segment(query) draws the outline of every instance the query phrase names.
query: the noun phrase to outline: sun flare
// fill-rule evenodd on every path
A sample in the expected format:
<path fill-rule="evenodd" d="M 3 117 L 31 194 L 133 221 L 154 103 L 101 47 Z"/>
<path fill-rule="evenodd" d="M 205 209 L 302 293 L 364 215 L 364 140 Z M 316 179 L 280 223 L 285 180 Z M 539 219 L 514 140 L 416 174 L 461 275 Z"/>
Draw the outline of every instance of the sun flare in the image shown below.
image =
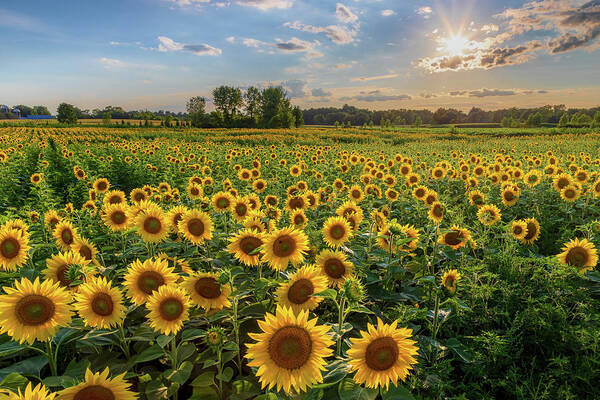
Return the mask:
<path fill-rule="evenodd" d="M 459 34 L 454 35 L 450 35 L 449 37 L 441 39 L 443 50 L 447 51 L 452 56 L 462 55 L 468 50 L 470 41 L 465 37 Z"/>

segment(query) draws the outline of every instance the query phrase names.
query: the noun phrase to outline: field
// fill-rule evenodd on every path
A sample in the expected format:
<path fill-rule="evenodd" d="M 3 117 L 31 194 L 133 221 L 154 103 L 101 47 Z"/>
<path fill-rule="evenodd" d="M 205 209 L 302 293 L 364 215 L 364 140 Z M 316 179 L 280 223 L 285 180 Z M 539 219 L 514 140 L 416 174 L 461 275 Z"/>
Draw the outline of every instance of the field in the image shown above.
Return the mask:
<path fill-rule="evenodd" d="M 341 129 L 318 127 L 289 130 L 214 130 L 149 128 L 12 126 L 0 128 L 0 387 L 11 392 L 39 382 L 63 399 L 110 399 L 99 382 L 128 399 L 226 399 L 600 399 L 600 274 L 596 269 L 600 239 L 600 133 L 591 130 L 519 129 Z"/>

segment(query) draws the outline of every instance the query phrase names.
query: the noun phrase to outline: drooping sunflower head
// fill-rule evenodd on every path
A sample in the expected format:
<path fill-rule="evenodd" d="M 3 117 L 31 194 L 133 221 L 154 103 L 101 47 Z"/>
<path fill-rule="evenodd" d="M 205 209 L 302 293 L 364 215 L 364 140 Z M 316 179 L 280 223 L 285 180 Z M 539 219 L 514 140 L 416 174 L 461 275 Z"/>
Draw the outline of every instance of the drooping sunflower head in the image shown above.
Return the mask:
<path fill-rule="evenodd" d="M 77 236 L 77 230 L 68 220 L 63 220 L 58 223 L 55 227 L 53 231 L 53 235 L 55 239 L 57 244 L 61 249 L 66 250 L 70 249 L 71 245 L 74 243 Z"/>
<path fill-rule="evenodd" d="M 238 232 L 230 239 L 230 243 L 227 248 L 229 252 L 233 254 L 235 258 L 244 264 L 250 266 L 256 266 L 260 264 L 262 253 L 260 249 L 263 244 L 263 241 L 260 233 L 253 229 L 246 228 Z M 260 225 L 262 228 L 262 223 Z"/>
<path fill-rule="evenodd" d="M 27 260 L 30 248 L 28 235 L 21 230 L 5 226 L 0 229 L 0 268 L 5 271 L 13 271 L 24 264 Z"/>
<path fill-rule="evenodd" d="M 134 261 L 128 269 L 124 277 L 124 284 L 128 295 L 136 305 L 141 305 L 145 303 L 150 295 L 161 286 L 173 284 L 178 279 L 178 275 L 173 272 L 173 268 L 169 267 L 167 259 L 158 258 L 156 259 L 148 259 L 143 262 L 139 260 Z"/>
<path fill-rule="evenodd" d="M 193 303 L 203 308 L 207 311 L 212 310 L 220 310 L 231 306 L 229 299 L 232 289 L 229 284 L 221 284 L 218 279 L 218 274 L 214 273 L 198 272 L 187 277 L 183 283 L 183 287 L 191 297 Z"/>
<path fill-rule="evenodd" d="M 176 334 L 182 327 L 184 321 L 188 319 L 188 311 L 190 307 L 190 303 L 188 295 L 184 289 L 174 285 L 163 285 L 153 292 L 146 302 L 146 307 L 149 311 L 148 318 L 152 329 L 165 335 Z"/>
<path fill-rule="evenodd" d="M 208 240 L 212 239 L 213 224 L 212 220 L 208 214 L 196 209 L 192 209 L 185 212 L 178 224 L 179 232 L 188 240 L 194 244 L 198 245 Z"/>
<path fill-rule="evenodd" d="M 113 231 L 123 231 L 128 229 L 131 223 L 131 216 L 130 209 L 128 205 L 124 203 L 118 203 L 114 204 L 108 204 L 102 208 L 102 217 L 104 224 L 108 227 Z"/>
<path fill-rule="evenodd" d="M 183 216 L 189 209 L 182 205 L 177 205 L 169 210 L 167 214 L 167 219 L 169 223 L 170 227 L 172 233 L 179 233 L 178 223 L 182 220 Z"/>
<path fill-rule="evenodd" d="M 514 221 L 511 223 L 510 232 L 512 237 L 517 240 L 522 240 L 526 237 L 528 233 L 527 224 L 525 221 L 521 220 L 516 220 L 518 221 Z"/>
<path fill-rule="evenodd" d="M 597 250 L 592 242 L 586 239 L 579 240 L 577 237 L 567 243 L 562 248 L 563 252 L 557 255 L 558 260 L 563 264 L 577 267 L 581 273 L 591 270 L 595 267 L 598 261 L 598 257 Z"/>
<path fill-rule="evenodd" d="M 501 215 L 500 211 L 496 205 L 492 204 L 487 204 L 480 207 L 477 213 L 477 218 L 482 224 L 486 226 L 490 226 L 496 224 L 501 219 Z"/>
<path fill-rule="evenodd" d="M 457 250 L 465 246 L 471 238 L 471 232 L 468 230 L 460 227 L 454 224 L 449 231 L 441 235 L 438 241 L 438 243 L 448 246 L 455 250 Z"/>
<path fill-rule="evenodd" d="M 75 286 L 80 282 L 87 279 L 89 277 L 93 276 L 94 272 L 89 266 L 91 262 L 87 260 L 78 252 L 70 250 L 65 252 L 56 254 L 47 259 L 46 262 L 47 268 L 42 272 L 47 279 L 59 283 L 61 287 L 68 288 Z"/>
<path fill-rule="evenodd" d="M 93 373 L 87 368 L 85 375 L 85 381 L 75 386 L 70 387 L 59 392 L 56 400 L 133 400 L 137 399 L 137 395 L 129 389 L 130 385 L 124 380 L 125 373 L 109 379 L 109 368 L 107 367 L 103 372 Z"/>
<path fill-rule="evenodd" d="M 523 220 L 527 225 L 527 232 L 521 241 L 525 244 L 531 244 L 535 242 L 539 238 L 540 234 L 540 226 L 538 221 L 534 218 L 530 218 Z"/>
<path fill-rule="evenodd" d="M 452 269 L 445 272 L 442 277 L 441 282 L 442 286 L 451 294 L 455 293 L 457 288 L 457 284 L 461 277 L 460 273 L 456 269 Z"/>
<path fill-rule="evenodd" d="M 351 339 L 352 345 L 347 353 L 350 359 L 351 371 L 357 371 L 353 379 L 359 384 L 365 384 L 366 387 L 373 388 L 383 387 L 388 388 L 390 383 L 396 386 L 398 379 L 405 381 L 413 365 L 417 363 L 416 357 L 418 350 L 415 341 L 410 339 L 412 332 L 409 328 L 397 328 L 397 320 L 390 324 L 385 324 L 378 318 L 377 327 L 368 324 L 368 331 L 361 331 L 361 337 Z"/>
<path fill-rule="evenodd" d="M 263 333 L 250 333 L 249 336 L 256 342 L 247 345 L 248 349 L 246 356 L 249 360 L 248 365 L 252 367 L 259 367 L 256 373 L 263 388 L 282 390 L 287 394 L 304 392 L 308 387 L 323 381 L 322 374 L 326 364 L 325 358 L 332 354 L 331 346 L 333 341 L 328 334 L 330 327 L 316 324 L 316 319 L 308 320 L 308 310 L 302 311 L 296 315 L 291 308 L 278 306 L 275 315 L 269 313 L 265 314 L 265 320 L 258 321 Z"/>
<path fill-rule="evenodd" d="M 322 235 L 323 239 L 330 247 L 337 248 L 347 242 L 353 236 L 352 228 L 346 218 L 339 216 L 334 216 L 328 218 L 325 222 L 322 229 Z"/>
<path fill-rule="evenodd" d="M 69 325 L 72 317 L 71 300 L 70 292 L 59 286 L 59 283 L 46 280 L 40 283 L 38 278 L 33 282 L 23 277 L 20 281 L 15 281 L 15 287 L 4 287 L 5 295 L 0 295 L 0 333 L 6 333 L 15 340 L 21 343 L 33 344 L 35 340 L 45 341 L 54 337 L 60 327 Z"/>
<path fill-rule="evenodd" d="M 320 270 L 311 265 L 305 265 L 292 274 L 287 282 L 282 283 L 277 290 L 276 294 L 278 303 L 287 307 L 291 307 L 294 312 L 298 313 L 303 310 L 313 310 L 324 298 L 312 295 L 322 292 L 327 289 L 328 281 L 326 277 L 322 275 Z"/>
<path fill-rule="evenodd" d="M 298 265 L 304 261 L 304 255 L 309 251 L 308 238 L 304 232 L 290 227 L 279 229 L 275 229 L 271 232 L 263 235 L 263 258 L 274 270 L 285 270 L 290 262 L 294 265 Z"/>
<path fill-rule="evenodd" d="M 74 306 L 83 320 L 86 326 L 102 329 L 111 329 L 121 324 L 125 317 L 125 307 L 122 303 L 123 298 L 121 291 L 118 287 L 113 287 L 111 282 L 102 277 L 95 277 L 78 287 L 78 292 L 74 294 L 76 302 L 75 301 Z"/>
<path fill-rule="evenodd" d="M 319 253 L 316 258 L 316 266 L 320 269 L 322 274 L 327 278 L 328 286 L 340 288 L 344 281 L 353 275 L 354 269 L 354 265 L 349 261 L 347 261 L 345 254 L 339 251 L 334 251 L 325 249 Z"/>

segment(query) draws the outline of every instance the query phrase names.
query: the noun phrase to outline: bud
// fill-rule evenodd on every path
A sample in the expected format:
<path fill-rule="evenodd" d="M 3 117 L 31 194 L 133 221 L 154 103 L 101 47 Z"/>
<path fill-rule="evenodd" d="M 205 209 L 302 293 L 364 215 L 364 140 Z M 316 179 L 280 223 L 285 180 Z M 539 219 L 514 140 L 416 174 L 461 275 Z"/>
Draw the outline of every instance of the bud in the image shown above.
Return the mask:
<path fill-rule="evenodd" d="M 365 294 L 365 290 L 364 286 L 360 280 L 356 277 L 352 277 L 344 280 L 343 287 L 344 293 L 347 299 L 352 303 L 357 303 L 361 302 L 364 298 Z"/>
<path fill-rule="evenodd" d="M 217 326 L 209 328 L 206 334 L 206 342 L 208 346 L 214 349 L 221 347 L 225 338 L 225 334 L 222 328 Z"/>
<path fill-rule="evenodd" d="M 218 277 L 218 282 L 222 285 L 228 283 L 230 278 L 230 272 L 227 270 L 222 270 Z"/>

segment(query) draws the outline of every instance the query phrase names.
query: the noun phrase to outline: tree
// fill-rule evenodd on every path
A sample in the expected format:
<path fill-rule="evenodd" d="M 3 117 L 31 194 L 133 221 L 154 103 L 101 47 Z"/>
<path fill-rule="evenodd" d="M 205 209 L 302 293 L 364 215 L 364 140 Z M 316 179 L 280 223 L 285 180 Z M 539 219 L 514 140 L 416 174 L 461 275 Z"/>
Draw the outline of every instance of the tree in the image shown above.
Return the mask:
<path fill-rule="evenodd" d="M 414 125 L 416 128 L 420 128 L 422 124 L 422 120 L 420 116 L 417 116 L 415 120 Z"/>
<path fill-rule="evenodd" d="M 32 111 L 32 115 L 52 115 L 46 106 L 37 105 L 39 106 L 34 106 Z"/>
<path fill-rule="evenodd" d="M 102 115 L 102 119 L 104 124 L 110 124 L 112 120 L 112 115 L 110 111 L 104 111 Z"/>
<path fill-rule="evenodd" d="M 294 126 L 295 120 L 292 111 L 290 102 L 284 89 L 280 87 L 270 87 L 263 90 L 261 94 L 262 99 L 261 106 L 261 125 L 266 128 L 290 128 Z"/>
<path fill-rule="evenodd" d="M 596 111 L 594 115 L 592 126 L 592 127 L 596 128 L 600 127 L 600 111 Z"/>
<path fill-rule="evenodd" d="M 33 108 L 25 105 L 17 105 L 13 108 L 19 109 L 21 114 L 21 116 L 33 115 Z"/>
<path fill-rule="evenodd" d="M 77 116 L 75 108 L 72 104 L 62 103 L 57 107 L 57 118 L 58 122 L 68 124 L 75 124 L 77 121 Z"/>
<path fill-rule="evenodd" d="M 200 96 L 196 96 L 189 99 L 187 103 L 186 107 L 192 126 L 196 127 L 200 127 L 204 121 L 204 117 L 206 104 L 206 99 Z"/>
<path fill-rule="evenodd" d="M 293 115 L 295 119 L 295 126 L 298 128 L 303 126 L 304 124 L 303 114 L 302 111 L 299 106 L 295 106 L 293 109 Z"/>
<path fill-rule="evenodd" d="M 261 108 L 261 104 L 262 98 L 261 93 L 258 88 L 254 87 L 255 86 L 250 86 L 246 91 L 243 96 L 245 101 L 245 110 L 247 115 L 256 122 L 260 112 Z"/>
<path fill-rule="evenodd" d="M 240 89 L 229 86 L 222 85 L 213 90 L 213 102 L 217 110 L 220 111 L 223 116 L 226 125 L 230 126 L 233 120 L 243 105 L 242 93 Z"/>

